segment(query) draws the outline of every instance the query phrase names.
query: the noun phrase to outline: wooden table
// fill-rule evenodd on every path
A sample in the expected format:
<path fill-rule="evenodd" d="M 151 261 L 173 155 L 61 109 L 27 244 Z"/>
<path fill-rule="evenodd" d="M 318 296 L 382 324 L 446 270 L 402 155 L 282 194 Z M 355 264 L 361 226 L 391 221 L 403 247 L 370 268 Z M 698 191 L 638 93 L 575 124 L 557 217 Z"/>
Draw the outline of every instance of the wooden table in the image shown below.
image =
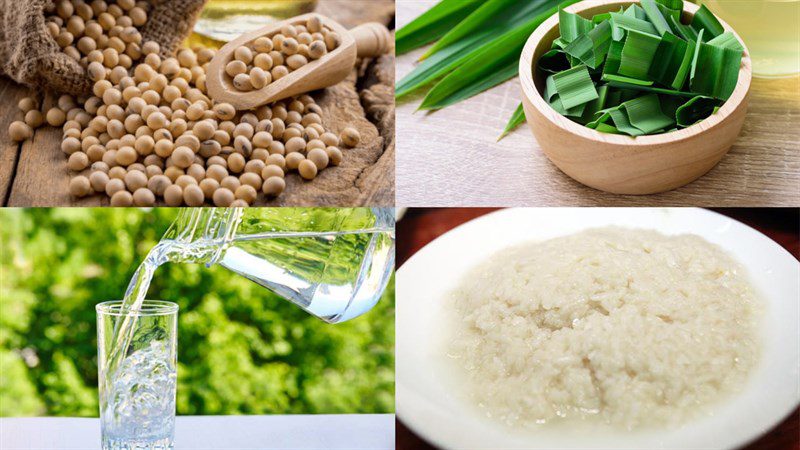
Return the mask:
<path fill-rule="evenodd" d="M 396 259 L 398 268 L 414 254 L 436 238 L 457 226 L 493 211 L 498 208 L 451 208 L 447 209 L 427 208 L 410 208 L 397 225 L 397 242 Z M 716 208 L 716 211 L 751 226 L 775 241 L 800 260 L 800 210 L 793 208 L 789 209 L 761 208 L 756 209 Z M 800 450 L 800 409 L 797 409 L 779 425 L 762 437 L 743 450 Z M 398 420 L 396 427 L 396 450 L 430 450 L 435 449 Z"/>
<path fill-rule="evenodd" d="M 732 149 L 714 169 L 693 183 L 671 192 L 646 196 L 625 196 L 606 193 L 581 185 L 558 170 L 546 157 L 539 147 L 526 124 L 499 142 L 495 141 L 521 99 L 519 83 L 516 78 L 466 101 L 433 113 L 415 112 L 421 100 L 419 95 L 397 103 L 397 139 L 401 149 L 397 156 L 397 204 L 404 206 L 590 206 L 800 206 L 800 77 L 785 79 L 753 79 L 749 111 L 741 135 Z M 429 8 L 436 0 L 397 0 L 397 21 L 400 28 Z M 398 80 L 412 70 L 423 49 L 397 57 Z"/>
<path fill-rule="evenodd" d="M 337 133 L 347 126 L 358 128 L 363 142 L 355 149 L 345 150 L 345 159 L 340 166 L 326 169 L 312 182 L 305 182 L 295 173 L 286 177 L 287 187 L 283 195 L 269 202 L 261 194 L 256 204 L 264 206 L 359 206 L 394 206 L 395 133 L 394 128 L 394 54 L 363 62 L 354 69 L 350 77 L 337 85 L 314 94 L 324 113 L 325 126 Z M 32 139 L 20 144 L 10 142 L 7 132 L 10 123 L 21 118 L 16 105 L 21 98 L 30 95 L 30 90 L 15 83 L 7 77 L 0 77 L 0 187 L 0 206 L 108 206 L 108 197 L 98 194 L 80 199 L 72 198 L 67 191 L 71 175 L 66 166 L 67 156 L 60 150 L 61 130 L 50 127 L 39 128 Z M 394 0 L 371 0 L 368 4 L 344 0 L 321 0 L 316 11 L 334 18 L 349 29 L 363 22 L 376 21 L 391 27 L 394 20 Z M 44 106 L 52 105 L 54 101 L 48 96 Z"/>

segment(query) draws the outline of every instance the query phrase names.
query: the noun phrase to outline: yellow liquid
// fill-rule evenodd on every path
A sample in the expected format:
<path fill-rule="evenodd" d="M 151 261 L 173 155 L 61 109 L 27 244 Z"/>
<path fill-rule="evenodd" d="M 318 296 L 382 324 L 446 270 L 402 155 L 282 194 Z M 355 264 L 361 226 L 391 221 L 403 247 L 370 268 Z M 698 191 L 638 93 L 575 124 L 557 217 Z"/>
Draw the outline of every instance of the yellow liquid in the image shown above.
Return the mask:
<path fill-rule="evenodd" d="M 751 55 L 754 74 L 763 77 L 786 77 L 800 74 L 800 0 L 703 0 L 697 3 L 704 4 L 715 14 L 730 25 L 743 39 Z"/>
<path fill-rule="evenodd" d="M 314 11 L 318 0 L 209 0 L 204 7 L 193 33 L 187 41 L 187 46 L 196 46 L 219 47 L 241 34 L 264 26 L 270 23 Z"/>

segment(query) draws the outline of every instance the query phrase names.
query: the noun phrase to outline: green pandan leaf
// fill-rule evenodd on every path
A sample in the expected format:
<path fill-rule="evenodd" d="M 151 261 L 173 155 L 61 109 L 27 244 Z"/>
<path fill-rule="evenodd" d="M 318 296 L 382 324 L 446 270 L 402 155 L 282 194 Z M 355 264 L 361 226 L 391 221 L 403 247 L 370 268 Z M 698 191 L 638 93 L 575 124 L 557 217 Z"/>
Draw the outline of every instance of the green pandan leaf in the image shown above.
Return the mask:
<path fill-rule="evenodd" d="M 507 3 L 507 9 L 496 14 L 490 14 L 482 7 L 472 13 L 464 22 L 469 22 L 469 33 L 430 53 L 428 57 L 396 84 L 396 96 L 399 100 L 420 89 L 431 85 L 477 57 L 487 66 L 504 67 L 508 65 L 506 59 L 510 53 L 516 52 L 516 58 L 527 37 L 522 36 L 508 48 L 497 50 L 496 43 L 502 41 L 508 45 L 507 36 L 520 26 L 532 23 L 539 23 L 556 12 L 559 0 L 541 0 L 534 2 L 525 2 Z M 567 0 L 560 3 L 564 7 L 579 0 Z"/>
<path fill-rule="evenodd" d="M 591 21 L 580 16 L 566 11 L 560 7 L 558 12 L 559 18 L 559 26 L 560 36 L 563 41 L 568 44 L 572 42 L 579 37 L 584 35 L 592 29 L 594 25 Z"/>
<path fill-rule="evenodd" d="M 640 130 L 645 134 L 650 134 L 666 128 L 675 125 L 675 121 L 663 113 L 660 106 L 660 101 L 657 95 L 653 94 L 648 94 L 625 102 L 619 107 L 625 110 L 630 124 Z"/>
<path fill-rule="evenodd" d="M 564 51 L 558 49 L 554 49 L 547 52 L 539 58 L 537 65 L 540 70 L 547 73 L 556 73 L 570 68 L 570 64 L 565 55 Z"/>
<path fill-rule="evenodd" d="M 502 133 L 499 137 L 498 141 L 502 140 L 503 138 L 520 125 L 526 120 L 523 105 L 524 104 L 520 103 L 507 124 Z"/>
<path fill-rule="evenodd" d="M 553 80 L 556 90 L 565 109 L 570 109 L 588 102 L 595 99 L 599 96 L 586 66 L 579 66 L 553 75 Z"/>
<path fill-rule="evenodd" d="M 396 52 L 399 55 L 434 41 L 444 35 L 481 5 L 485 0 L 443 0 L 396 32 L 395 40 Z"/>
<path fill-rule="evenodd" d="M 744 51 L 744 47 L 742 45 L 736 37 L 732 32 L 726 32 L 708 41 L 707 44 L 719 47 L 726 48 L 731 48 L 737 50 Z"/>
<path fill-rule="evenodd" d="M 662 84 L 679 90 L 684 85 L 692 59 L 694 47 L 690 46 L 688 42 L 681 39 L 671 33 L 667 32 L 662 37 L 653 59 L 659 63 L 651 65 L 648 74 L 649 78 Z"/>
<path fill-rule="evenodd" d="M 657 34 L 656 28 L 650 23 L 645 20 L 639 19 L 622 14 L 610 12 L 612 29 L 612 35 L 614 40 L 622 40 L 626 31 L 636 31 L 653 35 Z"/>
<path fill-rule="evenodd" d="M 678 107 L 675 113 L 676 122 L 679 127 L 687 127 L 699 122 L 707 118 L 714 113 L 719 106 L 720 101 L 711 97 L 701 96 L 695 96 Z"/>
<path fill-rule="evenodd" d="M 722 100 L 727 100 L 734 91 L 736 86 L 743 53 L 741 49 L 721 47 L 705 43 L 699 43 L 694 68 L 702 67 L 702 70 L 696 70 L 689 87 L 692 92 L 705 95 Z"/>
<path fill-rule="evenodd" d="M 659 36 L 634 30 L 628 32 L 622 52 L 619 74 L 640 79 L 646 79 L 651 66 L 653 63 L 655 54 L 661 40 Z"/>
<path fill-rule="evenodd" d="M 699 32 L 701 29 L 705 31 L 705 35 L 707 39 L 711 39 L 720 35 L 725 31 L 721 24 L 711 11 L 703 4 L 694 15 L 691 22 L 691 26 Z"/>
<path fill-rule="evenodd" d="M 648 19 L 656 29 L 661 37 L 666 33 L 673 32 L 669 24 L 654 0 L 640 0 L 642 7 L 646 14 Z"/>
<path fill-rule="evenodd" d="M 603 22 L 587 33 L 580 36 L 567 45 L 564 52 L 592 69 L 599 67 L 605 59 L 612 41 L 611 36 L 611 25 L 607 22 Z"/>

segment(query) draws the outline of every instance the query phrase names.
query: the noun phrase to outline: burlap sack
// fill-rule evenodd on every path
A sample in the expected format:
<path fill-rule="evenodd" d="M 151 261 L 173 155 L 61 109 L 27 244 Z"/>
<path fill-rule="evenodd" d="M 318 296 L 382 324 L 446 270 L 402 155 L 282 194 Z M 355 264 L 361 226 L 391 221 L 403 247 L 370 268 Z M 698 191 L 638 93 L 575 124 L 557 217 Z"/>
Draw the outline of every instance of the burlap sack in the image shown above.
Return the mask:
<path fill-rule="evenodd" d="M 52 0 L 0 0 L 0 74 L 6 75 L 18 82 L 36 89 L 76 95 L 87 94 L 91 91 L 91 83 L 80 64 L 63 53 L 46 29 L 44 11 L 45 6 Z M 142 30 L 144 40 L 154 40 L 160 44 L 163 56 L 172 55 L 184 39 L 188 36 L 203 5 L 206 0 L 147 0 L 153 5 L 148 14 L 148 21 Z"/>

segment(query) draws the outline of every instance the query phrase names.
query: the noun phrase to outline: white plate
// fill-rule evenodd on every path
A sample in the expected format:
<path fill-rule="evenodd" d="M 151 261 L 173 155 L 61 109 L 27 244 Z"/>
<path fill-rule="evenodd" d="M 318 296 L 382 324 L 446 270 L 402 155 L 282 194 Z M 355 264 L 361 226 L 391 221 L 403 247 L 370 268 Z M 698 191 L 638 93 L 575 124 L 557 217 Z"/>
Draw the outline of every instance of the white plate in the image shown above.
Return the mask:
<path fill-rule="evenodd" d="M 466 223 L 433 241 L 407 261 L 397 272 L 397 379 L 396 384 L 397 416 L 421 436 L 442 447 L 455 449 L 476 448 L 616 448 L 716 448 L 729 449 L 743 445 L 771 429 L 796 407 L 800 399 L 800 265 L 794 257 L 770 239 L 755 230 L 727 217 L 703 209 L 591 208 L 534 208 L 502 210 Z M 499 250 L 518 243 L 545 239 L 573 233 L 588 228 L 609 225 L 654 229 L 666 234 L 693 233 L 724 248 L 747 268 L 752 282 L 767 304 L 764 327 L 764 349 L 761 361 L 743 391 L 718 405 L 713 416 L 700 418 L 677 429 L 595 435 L 579 432 L 511 432 L 486 418 L 458 392 L 453 371 L 436 342 L 441 342 L 442 302 L 467 270 Z"/>

